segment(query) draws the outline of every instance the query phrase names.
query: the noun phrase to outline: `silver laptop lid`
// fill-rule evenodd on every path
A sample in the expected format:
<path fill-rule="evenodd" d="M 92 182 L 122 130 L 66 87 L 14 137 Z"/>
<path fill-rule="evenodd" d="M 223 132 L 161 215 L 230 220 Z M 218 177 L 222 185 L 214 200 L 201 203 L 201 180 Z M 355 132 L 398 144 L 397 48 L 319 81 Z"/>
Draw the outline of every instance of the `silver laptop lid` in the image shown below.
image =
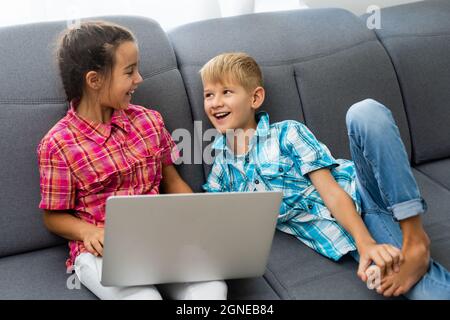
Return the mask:
<path fill-rule="evenodd" d="M 187 282 L 260 276 L 264 273 L 274 234 L 277 218 L 282 197 L 282 192 L 270 192 L 171 194 L 164 195 L 114 196 L 108 198 L 106 206 L 106 219 L 102 274 L 101 283 L 106 286 L 125 286 L 180 282 Z"/>

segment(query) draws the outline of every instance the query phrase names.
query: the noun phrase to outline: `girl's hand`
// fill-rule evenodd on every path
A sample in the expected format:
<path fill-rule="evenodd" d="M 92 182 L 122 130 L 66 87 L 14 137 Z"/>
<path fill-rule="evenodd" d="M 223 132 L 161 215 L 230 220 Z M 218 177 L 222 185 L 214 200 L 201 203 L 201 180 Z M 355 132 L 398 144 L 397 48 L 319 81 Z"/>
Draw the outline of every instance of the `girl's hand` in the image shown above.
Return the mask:
<path fill-rule="evenodd" d="M 381 244 L 371 243 L 362 246 L 358 249 L 360 256 L 359 268 L 357 273 L 363 282 L 367 282 L 367 278 L 366 271 L 371 264 L 374 263 L 380 268 L 382 278 L 386 274 L 390 274 L 393 272 L 399 272 L 400 266 L 404 260 L 401 250 L 391 245 L 387 244 Z"/>
<path fill-rule="evenodd" d="M 84 232 L 83 238 L 83 242 L 86 249 L 92 254 L 96 256 L 102 256 L 103 252 L 104 233 L 104 229 L 93 225 L 89 229 Z"/>

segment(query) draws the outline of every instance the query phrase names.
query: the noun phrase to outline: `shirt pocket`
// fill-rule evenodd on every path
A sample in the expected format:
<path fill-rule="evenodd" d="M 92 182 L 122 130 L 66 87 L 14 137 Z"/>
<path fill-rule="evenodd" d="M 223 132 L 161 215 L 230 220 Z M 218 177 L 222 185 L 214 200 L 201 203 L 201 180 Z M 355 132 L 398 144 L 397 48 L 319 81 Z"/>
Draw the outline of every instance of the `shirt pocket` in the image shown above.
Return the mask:
<path fill-rule="evenodd" d="M 290 180 L 292 175 L 292 171 L 294 170 L 292 161 L 281 161 L 277 162 L 268 162 L 261 164 L 259 169 L 261 177 L 265 180 L 266 184 L 270 189 L 283 191 L 286 187 L 286 183 Z"/>
<path fill-rule="evenodd" d="M 84 172 L 83 177 L 80 182 L 79 191 L 81 196 L 85 196 L 115 190 L 123 183 L 123 176 L 127 176 L 128 168 L 119 169 L 111 167 L 108 168 L 101 171 L 97 170 L 95 173 L 93 170 L 89 170 L 89 173 Z"/>
<path fill-rule="evenodd" d="M 144 155 L 139 163 L 140 168 L 138 170 L 142 175 L 142 181 L 144 181 L 145 189 L 152 188 L 159 185 L 161 181 L 162 177 L 162 159 L 164 148 L 153 148 L 148 150 L 148 153 Z M 147 190 L 143 192 L 147 192 Z"/>

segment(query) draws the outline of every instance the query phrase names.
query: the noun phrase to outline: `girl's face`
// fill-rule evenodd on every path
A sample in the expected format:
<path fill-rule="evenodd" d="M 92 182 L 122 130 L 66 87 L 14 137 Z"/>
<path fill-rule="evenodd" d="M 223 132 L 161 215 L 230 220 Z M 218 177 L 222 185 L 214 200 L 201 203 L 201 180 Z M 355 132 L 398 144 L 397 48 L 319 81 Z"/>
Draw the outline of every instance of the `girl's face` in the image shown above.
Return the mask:
<path fill-rule="evenodd" d="M 103 107 L 110 107 L 120 110 L 127 108 L 131 100 L 132 95 L 139 85 L 143 80 L 138 70 L 139 58 L 139 52 L 136 44 L 131 41 L 122 43 L 116 50 L 115 55 L 115 64 L 110 76 L 106 78 L 105 84 L 100 93 L 100 102 Z"/>

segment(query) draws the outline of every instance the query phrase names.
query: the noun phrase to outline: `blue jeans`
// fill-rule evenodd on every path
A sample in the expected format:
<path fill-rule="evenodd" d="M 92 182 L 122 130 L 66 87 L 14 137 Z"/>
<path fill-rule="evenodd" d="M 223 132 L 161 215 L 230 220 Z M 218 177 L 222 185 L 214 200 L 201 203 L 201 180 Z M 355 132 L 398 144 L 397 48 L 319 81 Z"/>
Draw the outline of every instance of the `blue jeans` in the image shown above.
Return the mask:
<path fill-rule="evenodd" d="M 427 206 L 421 196 L 416 182 L 412 173 L 407 154 L 391 112 L 385 106 L 371 99 L 367 99 L 351 106 L 346 115 L 346 121 L 350 143 L 350 147 L 352 158 L 355 164 L 357 177 L 356 181 L 362 204 L 362 218 L 373 238 L 379 243 L 387 243 L 400 248 L 402 247 L 402 233 L 398 221 L 417 215 L 425 213 Z M 450 273 L 441 265 L 431 259 L 428 271 L 422 278 L 405 296 L 409 299 L 450 299 Z M 360 255 L 352 253 L 353 257 L 358 260 Z"/>

